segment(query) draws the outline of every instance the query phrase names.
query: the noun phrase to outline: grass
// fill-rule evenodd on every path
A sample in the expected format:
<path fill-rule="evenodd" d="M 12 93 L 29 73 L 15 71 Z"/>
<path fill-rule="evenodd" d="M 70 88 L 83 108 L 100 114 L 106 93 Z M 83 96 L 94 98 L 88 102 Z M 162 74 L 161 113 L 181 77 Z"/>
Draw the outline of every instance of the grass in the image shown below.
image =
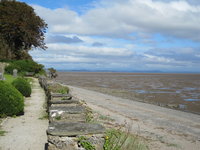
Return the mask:
<path fill-rule="evenodd" d="M 57 83 L 49 86 L 49 90 L 54 93 L 58 93 L 65 94 L 69 93 L 69 88 L 67 86 L 63 86 Z"/>
<path fill-rule="evenodd" d="M 100 113 L 99 119 L 101 120 L 114 121 L 115 121 L 115 120 L 108 116 L 102 115 Z"/>
<path fill-rule="evenodd" d="M 93 121 L 94 118 L 93 113 L 91 108 L 87 107 L 86 108 L 86 113 L 85 111 L 86 118 L 86 122 L 93 122 L 94 120 Z"/>
<path fill-rule="evenodd" d="M 49 118 L 49 116 L 47 112 L 46 112 L 42 115 L 43 116 L 38 119 L 42 120 L 45 120 Z"/>
<path fill-rule="evenodd" d="M 56 116 L 55 119 L 57 120 L 61 120 L 61 116 Z"/>
<path fill-rule="evenodd" d="M 86 137 L 82 136 L 78 138 L 78 144 L 79 142 L 81 146 L 86 150 L 95 150 L 95 146 L 90 143 L 87 139 Z"/>
<path fill-rule="evenodd" d="M 0 136 L 4 136 L 6 132 L 7 131 L 4 131 L 0 130 Z"/>
<path fill-rule="evenodd" d="M 124 132 L 118 129 L 109 129 L 106 133 L 105 139 L 104 150 L 148 150 L 148 147 L 138 136 L 130 134 L 129 132 Z"/>

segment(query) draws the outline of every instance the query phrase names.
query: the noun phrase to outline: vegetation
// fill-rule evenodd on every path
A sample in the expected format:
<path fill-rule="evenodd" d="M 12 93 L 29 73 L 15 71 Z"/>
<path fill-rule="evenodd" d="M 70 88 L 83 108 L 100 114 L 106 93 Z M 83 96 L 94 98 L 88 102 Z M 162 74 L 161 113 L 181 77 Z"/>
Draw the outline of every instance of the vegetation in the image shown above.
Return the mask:
<path fill-rule="evenodd" d="M 56 70 L 53 68 L 48 68 L 50 78 L 56 78 L 58 76 Z"/>
<path fill-rule="evenodd" d="M 28 53 L 29 50 L 34 47 L 34 48 L 38 47 L 43 49 L 47 49 L 46 48 L 44 41 L 44 33 L 46 32 L 47 24 L 40 17 L 36 15 L 33 8 L 25 3 L 21 2 L 13 1 L 1 1 L 0 4 L 0 37 L 0 59 L 31 59 L 31 57 Z"/>
<path fill-rule="evenodd" d="M 107 131 L 105 138 L 104 150 L 135 150 L 148 150 L 148 148 L 145 144 L 141 143 L 141 139 L 139 139 L 139 137 L 133 135 L 128 132 L 122 132 L 122 131 L 118 129 L 119 130 L 113 129 L 111 129 Z"/>
<path fill-rule="evenodd" d="M 57 120 L 61 120 L 61 116 L 56 116 L 55 119 Z"/>
<path fill-rule="evenodd" d="M 4 136 L 6 132 L 7 131 L 4 131 L 0 130 L 0 136 Z"/>
<path fill-rule="evenodd" d="M 16 61 L 10 61 L 10 64 L 9 65 L 5 67 L 5 72 L 8 74 L 13 74 L 13 69 L 17 69 L 19 74 L 21 75 L 25 75 L 26 72 L 34 72 L 34 74 L 40 74 L 42 72 L 43 74 L 44 70 L 44 66 L 35 62 L 31 60 L 18 60 Z"/>
<path fill-rule="evenodd" d="M 94 120 L 94 118 L 93 113 L 91 108 L 87 107 L 86 108 L 86 113 L 85 111 L 86 118 L 86 122 L 93 122 Z"/>
<path fill-rule="evenodd" d="M 22 78 L 19 78 L 15 79 L 12 83 L 12 84 L 22 95 L 26 97 L 30 97 L 31 93 L 31 85 L 30 84 L 26 79 Z"/>
<path fill-rule="evenodd" d="M 24 99 L 21 93 L 10 84 L 5 81 L 0 81 L 0 115 L 1 117 L 6 115 L 9 116 L 18 115 L 22 113 L 23 113 L 24 107 Z"/>
<path fill-rule="evenodd" d="M 6 82 L 11 84 L 15 79 L 12 75 L 6 74 L 4 74 L 4 76 L 6 80 L 5 79 Z"/>
<path fill-rule="evenodd" d="M 54 93 L 58 93 L 65 94 L 69 93 L 69 88 L 66 86 L 64 86 L 58 83 L 57 83 L 50 85 L 48 89 L 50 89 L 48 90 Z"/>
<path fill-rule="evenodd" d="M 78 143 L 86 150 L 95 150 L 95 146 L 90 143 L 87 139 L 86 137 L 82 136 L 81 135 L 78 139 Z"/>

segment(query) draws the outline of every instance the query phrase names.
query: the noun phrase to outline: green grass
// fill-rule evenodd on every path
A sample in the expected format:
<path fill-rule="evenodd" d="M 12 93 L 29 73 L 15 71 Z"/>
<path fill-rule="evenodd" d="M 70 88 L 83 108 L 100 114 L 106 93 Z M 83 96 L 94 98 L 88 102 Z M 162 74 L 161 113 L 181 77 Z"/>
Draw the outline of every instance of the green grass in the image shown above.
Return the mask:
<path fill-rule="evenodd" d="M 49 118 L 49 117 L 48 113 L 44 112 L 46 113 L 43 113 L 43 115 L 37 119 L 44 120 L 45 120 Z"/>
<path fill-rule="evenodd" d="M 11 75 L 7 74 L 4 74 L 4 76 L 6 80 L 6 82 L 10 83 L 10 85 L 13 81 L 14 80 L 16 79 Z"/>
<path fill-rule="evenodd" d="M 102 115 L 100 113 L 99 119 L 101 120 L 114 121 L 115 121 L 115 120 L 108 116 Z"/>
<path fill-rule="evenodd" d="M 106 133 L 105 139 L 104 150 L 148 150 L 148 146 L 142 141 L 142 139 L 135 135 L 133 135 L 128 132 L 124 132 L 119 130 L 113 129 L 109 129 Z"/>
<path fill-rule="evenodd" d="M 49 90 L 54 93 L 66 94 L 69 93 L 69 88 L 60 84 L 56 83 L 57 84 L 53 84 L 49 86 Z"/>
<path fill-rule="evenodd" d="M 4 131 L 0 130 L 0 136 L 4 136 L 6 132 L 7 131 Z"/>

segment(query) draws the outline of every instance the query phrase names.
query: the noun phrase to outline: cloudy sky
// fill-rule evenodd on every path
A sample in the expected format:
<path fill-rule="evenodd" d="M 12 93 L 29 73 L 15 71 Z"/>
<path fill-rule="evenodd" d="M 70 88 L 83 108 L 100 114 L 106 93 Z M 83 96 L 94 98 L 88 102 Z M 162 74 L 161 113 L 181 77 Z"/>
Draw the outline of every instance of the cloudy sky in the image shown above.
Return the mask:
<path fill-rule="evenodd" d="M 62 70 L 91 70 L 128 71 L 141 70 L 143 71 L 158 70 L 166 72 L 200 72 L 200 0 L 57 0 L 20 0 L 34 7 L 36 13 L 48 23 L 48 29 L 45 40 L 48 47 L 47 51 L 39 50 L 34 50 L 30 53 L 36 61 L 43 64 L 47 67 L 53 67 Z"/>

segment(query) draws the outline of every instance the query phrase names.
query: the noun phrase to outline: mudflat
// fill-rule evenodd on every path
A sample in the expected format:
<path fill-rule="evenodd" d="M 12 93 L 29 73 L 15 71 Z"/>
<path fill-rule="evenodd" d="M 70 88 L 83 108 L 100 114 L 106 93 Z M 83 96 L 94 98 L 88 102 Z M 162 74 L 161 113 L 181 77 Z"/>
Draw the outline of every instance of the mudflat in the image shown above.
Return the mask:
<path fill-rule="evenodd" d="M 200 74 L 167 74 L 161 73 L 163 74 L 157 73 L 115 73 L 93 72 L 59 72 L 56 80 L 65 84 L 88 89 L 115 96 L 131 100 L 144 102 L 174 109 L 195 113 L 200 114 Z"/>
<path fill-rule="evenodd" d="M 113 125 L 111 126 L 122 126 L 126 123 L 126 130 L 144 138 L 148 143 L 149 149 L 156 150 L 199 150 L 200 146 L 200 119 L 199 115 L 175 110 L 157 106 L 151 104 L 134 101 L 132 101 L 118 97 L 112 96 L 89 90 L 72 86 L 69 86 L 72 94 L 80 100 L 84 100 L 87 104 L 93 111 L 110 118 L 114 119 L 114 121 L 108 123 Z"/>

